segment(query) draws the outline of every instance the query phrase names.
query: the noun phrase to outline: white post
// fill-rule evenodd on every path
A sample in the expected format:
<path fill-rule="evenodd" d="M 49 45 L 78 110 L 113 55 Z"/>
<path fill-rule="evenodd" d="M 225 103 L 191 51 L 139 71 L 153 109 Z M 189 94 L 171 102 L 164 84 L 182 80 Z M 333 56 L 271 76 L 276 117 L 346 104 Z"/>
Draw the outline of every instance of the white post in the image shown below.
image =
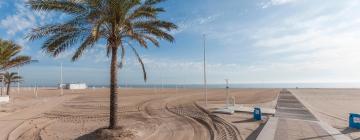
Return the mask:
<path fill-rule="evenodd" d="M 36 83 L 35 92 L 37 98 L 38 96 L 38 87 Z"/>
<path fill-rule="evenodd" d="M 229 94 L 228 89 L 229 91 L 229 84 L 228 86 L 229 82 L 229 79 L 225 79 L 226 83 L 226 107 L 229 107 Z"/>
<path fill-rule="evenodd" d="M 60 75 L 61 79 L 60 77 L 60 94 L 62 97 L 63 93 L 63 71 L 62 64 L 61 62 L 61 66 L 60 70 L 61 70 Z"/>
<path fill-rule="evenodd" d="M 207 86 L 206 71 L 206 36 L 204 33 L 203 38 L 203 71 L 204 77 L 203 75 L 204 81 L 204 85 L 203 89 L 204 91 L 203 90 L 205 97 L 205 104 L 207 107 L 208 103 L 207 90 Z"/>
<path fill-rule="evenodd" d="M 233 95 L 232 100 L 233 98 L 233 105 L 235 108 L 236 103 L 236 99 Z"/>
<path fill-rule="evenodd" d="M 37 92 L 37 84 L 36 82 L 33 90 L 33 91 L 36 98 L 38 97 Z"/>

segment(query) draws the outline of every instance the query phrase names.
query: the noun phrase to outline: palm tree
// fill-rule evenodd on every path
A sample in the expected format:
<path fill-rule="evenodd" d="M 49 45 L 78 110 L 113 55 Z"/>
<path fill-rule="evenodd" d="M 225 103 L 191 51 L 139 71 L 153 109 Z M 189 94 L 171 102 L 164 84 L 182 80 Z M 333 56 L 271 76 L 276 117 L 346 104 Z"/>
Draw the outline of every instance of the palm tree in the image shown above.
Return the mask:
<path fill-rule="evenodd" d="M 10 72 L 5 72 L 3 75 L 4 78 L 2 79 L 4 82 L 6 86 L 6 94 L 9 95 L 10 91 L 10 89 L 11 83 L 20 82 L 22 81 L 22 77 L 17 74 L 19 73 L 14 72 L 8 73 Z"/>
<path fill-rule="evenodd" d="M 141 65 L 145 82 L 147 78 L 144 64 L 135 48 L 129 43 L 136 42 L 142 47 L 147 48 L 150 42 L 157 47 L 160 45 L 159 40 L 162 39 L 170 42 L 174 42 L 174 38 L 169 32 L 178 27 L 170 22 L 159 19 L 159 14 L 166 11 L 163 8 L 157 7 L 157 4 L 165 0 L 76 0 L 31 0 L 27 3 L 35 10 L 49 12 L 53 11 L 65 13 L 69 15 L 72 19 L 60 24 L 50 24 L 35 29 L 29 34 L 28 39 L 33 40 L 43 38 L 45 41 L 42 46 L 43 50 L 55 57 L 64 51 L 75 45 L 79 45 L 72 58 L 72 62 L 78 59 L 83 55 L 84 51 L 93 47 L 98 42 L 102 40 L 107 43 L 107 56 L 111 57 L 110 72 L 110 112 L 109 129 L 113 129 L 117 127 L 117 100 L 118 96 L 117 87 L 117 69 L 122 68 L 125 57 L 125 52 L 126 48 L 130 48 L 134 52 L 137 59 Z M 121 59 L 118 64 L 117 56 L 121 49 Z"/>
<path fill-rule="evenodd" d="M 36 62 L 36 60 L 32 60 L 30 56 L 20 55 L 18 54 L 21 52 L 22 48 L 20 45 L 18 45 L 11 41 L 8 41 L 0 39 L 0 72 L 15 67 L 17 67 L 34 62 Z M 1 96 L 3 93 L 3 87 L 1 87 Z M 3 78 L 1 75 L 0 76 L 2 78 Z M 3 82 L 2 80 L 0 81 Z"/>

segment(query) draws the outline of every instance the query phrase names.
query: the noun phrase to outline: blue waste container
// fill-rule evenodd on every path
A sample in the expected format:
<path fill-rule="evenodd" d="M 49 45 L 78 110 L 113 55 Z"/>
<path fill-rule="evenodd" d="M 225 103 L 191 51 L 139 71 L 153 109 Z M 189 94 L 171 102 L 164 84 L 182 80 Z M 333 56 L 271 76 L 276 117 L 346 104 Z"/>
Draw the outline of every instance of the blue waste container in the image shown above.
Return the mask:
<path fill-rule="evenodd" d="M 254 108 L 253 116 L 254 120 L 258 120 L 256 121 L 261 120 L 261 112 L 260 108 Z"/>
<path fill-rule="evenodd" d="M 360 114 L 350 113 L 349 120 L 349 127 L 351 128 L 355 128 L 360 129 Z"/>

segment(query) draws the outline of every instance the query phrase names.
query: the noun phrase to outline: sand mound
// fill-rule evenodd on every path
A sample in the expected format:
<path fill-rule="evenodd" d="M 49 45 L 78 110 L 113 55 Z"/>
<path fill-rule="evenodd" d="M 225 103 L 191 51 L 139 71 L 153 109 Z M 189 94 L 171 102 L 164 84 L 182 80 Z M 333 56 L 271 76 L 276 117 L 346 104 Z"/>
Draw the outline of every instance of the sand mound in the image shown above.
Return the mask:
<path fill-rule="evenodd" d="M 133 140 L 136 136 L 137 132 L 133 129 L 131 129 L 123 127 L 121 127 L 114 129 L 110 129 L 104 128 L 98 129 L 93 132 L 89 134 L 87 134 L 78 138 L 77 140 L 105 140 L 103 139 L 110 140 Z"/>

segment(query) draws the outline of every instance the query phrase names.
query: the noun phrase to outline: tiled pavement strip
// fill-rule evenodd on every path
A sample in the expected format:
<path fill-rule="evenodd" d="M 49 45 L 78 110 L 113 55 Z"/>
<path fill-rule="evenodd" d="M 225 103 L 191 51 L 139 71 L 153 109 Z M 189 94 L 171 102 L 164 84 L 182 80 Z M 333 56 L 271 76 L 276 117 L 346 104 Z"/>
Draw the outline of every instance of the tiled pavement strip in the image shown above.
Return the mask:
<path fill-rule="evenodd" d="M 279 96 L 276 109 L 275 117 L 270 118 L 269 120 L 259 135 L 257 140 L 269 140 L 273 139 L 278 140 L 348 140 L 349 138 L 343 135 L 338 131 L 330 126 L 324 123 L 318 121 L 314 115 L 300 102 L 293 94 L 286 90 L 282 90 Z"/>

